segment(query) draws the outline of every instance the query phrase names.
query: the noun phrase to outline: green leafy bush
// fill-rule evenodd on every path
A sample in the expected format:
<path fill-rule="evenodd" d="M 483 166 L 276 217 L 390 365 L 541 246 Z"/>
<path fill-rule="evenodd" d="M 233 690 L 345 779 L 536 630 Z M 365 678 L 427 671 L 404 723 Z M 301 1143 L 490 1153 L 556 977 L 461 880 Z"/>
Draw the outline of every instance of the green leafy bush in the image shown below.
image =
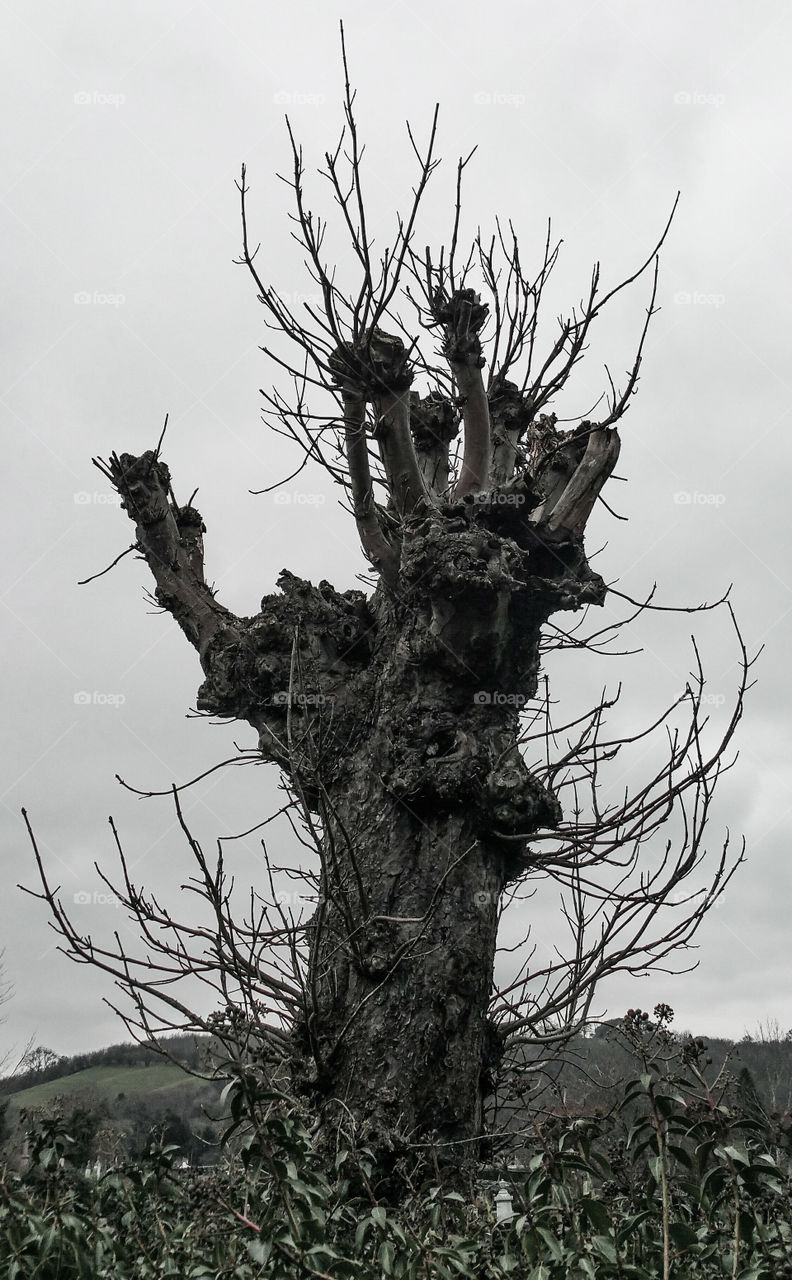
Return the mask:
<path fill-rule="evenodd" d="M 530 1280 L 658 1280 L 730 1277 L 734 1280 L 789 1280 L 792 1276 L 792 1181 L 784 1136 L 725 1071 L 708 1084 L 703 1040 L 679 1041 L 669 1029 L 673 1011 L 659 1004 L 653 1016 L 631 1009 L 620 1027 L 635 1066 L 616 1113 L 586 1117 L 550 1116 L 534 1121 L 527 1168 L 506 1171 L 515 1207 L 511 1221 L 497 1223 L 490 1198 L 435 1186 L 421 1189 L 397 1206 L 381 1203 L 371 1191 L 374 1173 L 368 1152 L 341 1150 L 330 1163 L 319 1155 L 299 1107 L 265 1083 L 255 1065 L 230 1063 L 225 1163 L 206 1171 L 175 1168 L 175 1146 L 153 1144 L 140 1160 L 91 1179 L 80 1172 L 74 1142 L 57 1115 L 30 1121 L 28 1167 L 22 1175 L 0 1173 L 0 1273 L 12 1280 L 36 1276 L 37 1280 L 143 1280 L 171 1275 L 185 1280 L 330 1278 L 334 1280 L 435 1280 L 524 1278 Z"/>

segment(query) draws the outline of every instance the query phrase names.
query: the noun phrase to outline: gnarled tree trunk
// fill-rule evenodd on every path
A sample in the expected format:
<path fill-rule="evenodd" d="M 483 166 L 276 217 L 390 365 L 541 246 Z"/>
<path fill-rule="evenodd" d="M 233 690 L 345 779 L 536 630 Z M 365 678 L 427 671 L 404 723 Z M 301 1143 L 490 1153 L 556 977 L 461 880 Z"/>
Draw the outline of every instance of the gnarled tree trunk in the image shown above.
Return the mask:
<path fill-rule="evenodd" d="M 324 161 L 360 278 L 351 293 L 342 291 L 323 257 L 325 223 L 306 206 L 301 151 L 292 137 L 294 228 L 322 302 L 297 314 L 261 276 L 248 238 L 245 169 L 241 181 L 243 253 L 271 326 L 294 343 L 295 363 L 274 357 L 293 380 L 293 403 L 274 390 L 265 409 L 342 488 L 377 583 L 372 595 L 304 582 L 285 569 L 254 617 L 237 617 L 217 600 L 204 577 L 202 517 L 192 505 L 178 506 L 159 450 L 96 461 L 120 495 L 156 584 L 156 597 L 196 648 L 205 677 L 197 705 L 206 712 L 247 722 L 257 730 L 261 757 L 279 766 L 301 807 L 319 862 L 305 874 L 317 893 L 311 921 L 293 921 L 261 893 L 262 921 L 235 921 L 221 861 L 211 869 L 176 808 L 200 868 L 196 886 L 214 914 L 209 931 L 175 918 L 132 884 L 126 864 L 119 895 L 141 927 L 144 955 L 98 946 L 74 926 L 49 882 L 31 830 L 45 898 L 71 955 L 108 971 L 132 1000 L 143 1034 L 152 1035 L 149 1008 L 164 1004 L 174 1028 L 229 1029 L 224 1042 L 237 1065 L 256 1045 L 273 1079 L 284 1066 L 293 1087 L 309 1097 L 328 1146 L 340 1126 L 374 1151 L 379 1171 L 389 1173 L 401 1153 L 434 1147 L 435 1157 L 476 1154 L 484 1102 L 501 1060 L 530 1041 L 562 1039 L 586 1020 L 596 983 L 614 971 L 645 972 L 689 939 L 730 878 L 726 840 L 707 896 L 686 895 L 686 881 L 703 856 L 702 838 L 723 756 L 739 721 L 751 663 L 738 633 L 742 674 L 733 711 L 715 751 L 702 749 L 702 669 L 688 687 L 690 725 L 668 734 L 668 753 L 655 776 L 613 804 L 598 804 L 598 767 L 620 747 L 599 737 L 606 700 L 576 721 L 578 738 L 539 778 L 531 774 L 520 751 L 520 712 L 536 696 L 542 628 L 553 613 L 603 603 L 606 585 L 588 566 L 583 541 L 587 519 L 619 456 L 619 422 L 636 388 L 657 288 L 657 256 L 672 220 L 641 267 L 601 296 L 598 264 L 581 305 L 564 318 L 542 359 L 537 324 L 544 289 L 558 257 L 548 237 L 538 274 L 526 277 L 511 224 L 486 244 L 479 234 L 463 267 L 457 260 L 462 160 L 451 246 L 435 258 L 413 252 L 416 217 L 434 160 L 436 116 L 424 155 L 410 134 L 420 168 L 410 208 L 377 263 L 372 258 L 361 181 L 361 154 L 348 75 L 345 86 L 346 139 Z M 536 865 L 570 889 L 575 902 L 571 953 L 529 973 L 517 994 L 500 992 L 490 1015 L 499 906 L 504 891 Z M 603 417 L 563 432 L 547 413 L 587 348 L 593 322 L 610 299 L 654 264 L 654 280 L 637 349 L 622 392 L 611 382 Z M 182 1005 L 170 986 L 194 969 L 213 989 L 240 995 L 244 1007 L 205 1018 Z M 418 327 L 435 335 L 445 366 L 380 326 L 405 328 L 396 310 L 397 291 L 418 310 Z M 645 868 L 642 848 L 674 811 L 681 836 Z M 487 381 L 482 341 L 489 306 L 464 282 L 478 270 L 493 305 Z M 649 927 L 678 888 L 690 906 L 672 926 Z M 616 874 L 589 910 L 585 877 L 604 866 Z M 310 386 L 333 398 L 331 415 L 308 412 L 303 397 Z M 547 779 L 575 794 L 575 812 L 565 820 Z M 666 730 L 675 704 L 630 742 Z M 416 371 L 429 386 L 428 395 L 411 390 Z M 545 982 L 536 1000 L 528 983 Z"/>
<path fill-rule="evenodd" d="M 534 425 L 524 414 L 522 436 L 535 462 L 516 476 L 503 457 L 504 430 L 491 431 L 485 395 L 486 437 L 470 454 L 464 497 L 452 500 L 435 486 L 447 484 L 450 404 L 415 397 L 379 364 L 388 392 L 377 432 L 400 520 L 398 537 L 387 540 L 364 491 L 356 508 L 363 546 L 380 559 L 382 579 L 371 599 L 358 591 L 336 592 L 327 581 L 316 587 L 283 570 L 277 595 L 265 597 L 255 618 L 236 618 L 216 602 L 203 581 L 200 515 L 170 502 L 168 468 L 153 454 L 112 459 L 111 475 L 137 528 L 137 538 L 157 581 L 157 594 L 198 650 L 206 677 L 198 695 L 201 710 L 246 721 L 257 728 L 262 755 L 280 766 L 321 828 L 322 868 L 319 902 L 308 931 L 310 958 L 304 1007 L 293 1028 L 292 1080 L 310 1094 L 327 1127 L 354 1118 L 358 1137 L 384 1157 L 431 1136 L 441 1153 L 482 1134 L 482 1108 L 500 1052 L 498 1032 L 488 1018 L 501 893 L 529 866 L 528 838 L 561 817 L 557 800 L 529 773 L 518 747 L 519 711 L 536 695 L 540 632 L 550 613 L 603 602 L 604 582 L 587 565 L 581 536 L 586 516 L 619 451 L 615 429 L 583 427 L 560 436 L 551 418 Z M 366 397 L 364 377 L 344 386 L 350 431 Z M 494 452 L 503 483 L 490 488 L 483 448 Z M 514 421 L 515 390 L 498 393 Z M 415 462 L 433 454 L 432 480 Z"/>

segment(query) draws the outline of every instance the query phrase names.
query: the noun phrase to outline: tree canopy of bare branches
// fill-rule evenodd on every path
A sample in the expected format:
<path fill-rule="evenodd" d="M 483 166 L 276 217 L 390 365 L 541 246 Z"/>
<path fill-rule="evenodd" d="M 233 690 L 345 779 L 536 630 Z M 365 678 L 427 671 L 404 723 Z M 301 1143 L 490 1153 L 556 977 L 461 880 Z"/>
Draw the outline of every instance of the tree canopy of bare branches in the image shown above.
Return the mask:
<path fill-rule="evenodd" d="M 344 131 L 320 169 L 351 250 L 353 270 L 343 284 L 325 254 L 326 221 L 311 206 L 302 150 L 290 127 L 292 230 L 322 303 L 297 310 L 268 283 L 267 247 L 254 245 L 247 171 L 240 176 L 243 263 L 278 341 L 263 348 L 278 379 L 263 401 L 268 424 L 294 440 L 300 462 L 288 483 L 317 464 L 338 484 L 371 571 L 370 592 L 314 585 L 285 570 L 253 616 L 239 617 L 222 603 L 204 576 L 203 519 L 191 501 L 179 506 L 160 449 L 96 460 L 135 526 L 133 549 L 149 566 L 159 607 L 171 614 L 197 652 L 204 675 L 196 704 L 204 714 L 247 722 L 259 734 L 256 756 L 280 767 L 287 795 L 284 809 L 305 849 L 301 875 L 308 911 L 295 911 L 277 890 L 288 871 L 274 858 L 244 907 L 234 902 L 221 840 L 210 858 L 185 823 L 177 789 L 172 797 L 197 870 L 190 888 L 208 909 L 203 926 L 133 883 L 115 827 L 123 881 L 112 886 L 140 928 L 141 950 L 133 955 L 117 939 L 106 947 L 78 934 L 39 858 L 43 890 L 68 954 L 110 973 L 133 1004 L 128 1025 L 147 1038 L 163 1028 L 203 1028 L 224 1036 L 232 1054 L 257 1057 L 272 1079 L 308 1098 L 325 1141 L 344 1129 L 391 1165 L 431 1146 L 447 1158 L 474 1147 L 485 1128 L 485 1104 L 525 1043 L 559 1044 L 590 1018 L 594 991 L 608 974 L 645 972 L 686 946 L 740 861 L 722 844 L 704 890 L 686 889 L 702 863 L 714 792 L 743 708 L 752 663 L 734 623 L 739 669 L 732 712 L 714 736 L 702 711 L 705 679 L 699 660 L 681 698 L 627 738 L 609 736 L 611 700 L 604 696 L 583 716 L 555 724 L 550 696 L 539 684 L 542 655 L 559 648 L 618 654 L 621 623 L 590 623 L 609 588 L 585 555 L 585 525 L 620 456 L 619 424 L 633 401 L 658 290 L 658 261 L 672 219 L 668 217 L 651 251 L 624 279 L 605 287 L 597 263 L 581 298 L 546 336 L 542 304 L 560 249 L 548 230 L 537 268 L 527 269 L 511 222 L 461 248 L 462 187 L 471 154 L 459 162 L 450 236 L 439 250 L 418 247 L 419 211 L 436 165 L 437 112 L 424 142 L 408 131 L 417 169 L 413 192 L 390 243 L 375 255 L 364 193 L 364 163 L 345 53 Z M 602 397 L 583 419 L 562 430 L 555 410 L 603 309 L 621 290 L 646 285 L 646 315 L 620 384 L 605 371 Z M 512 982 L 492 990 L 501 912 L 544 876 L 560 885 L 569 945 L 542 964 L 527 940 Z M 614 794 L 606 775 L 616 757 L 650 740 L 665 742 L 665 755 L 651 777 Z M 202 1017 L 182 995 L 185 977 L 207 983 L 218 1010 Z M 625 624 L 656 605 L 623 598 Z M 565 629 L 560 614 L 579 616 Z"/>

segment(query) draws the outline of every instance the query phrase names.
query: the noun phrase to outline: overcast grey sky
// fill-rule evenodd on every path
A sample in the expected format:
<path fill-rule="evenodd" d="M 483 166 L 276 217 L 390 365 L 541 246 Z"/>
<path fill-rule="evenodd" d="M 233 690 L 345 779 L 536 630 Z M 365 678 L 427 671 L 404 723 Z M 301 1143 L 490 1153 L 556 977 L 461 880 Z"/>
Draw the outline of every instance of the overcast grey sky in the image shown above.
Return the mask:
<path fill-rule="evenodd" d="M 276 376 L 261 353 L 263 314 L 236 257 L 240 239 L 235 177 L 246 160 L 262 269 L 292 299 L 314 292 L 289 239 L 288 189 L 273 176 L 290 164 L 283 112 L 288 111 L 312 170 L 341 127 L 338 17 L 344 18 L 366 154 L 372 227 L 387 238 L 415 175 L 404 119 L 423 137 L 439 99 L 441 167 L 428 195 L 417 243 L 438 243 L 447 234 L 456 157 L 478 144 L 465 192 L 468 231 L 511 216 L 529 264 L 541 251 L 547 216 L 564 243 L 551 312 L 576 303 L 598 258 L 607 284 L 630 272 L 652 246 L 679 188 L 683 198 L 662 258 L 660 306 L 646 349 L 640 391 L 625 421 L 616 504 L 630 524 L 615 523 L 601 508 L 590 527 L 589 547 L 608 542 L 597 566 L 634 595 L 657 583 L 664 602 L 714 599 L 728 584 L 750 648 L 766 645 L 740 734 L 741 761 L 724 782 L 711 841 L 716 849 L 725 825 L 747 837 L 748 861 L 699 934 L 699 970 L 683 977 L 612 981 L 596 1004 L 600 1014 L 668 1000 L 681 1027 L 738 1037 L 768 1017 L 792 1027 L 789 710 L 790 248 L 791 7 L 782 0 L 501 2 L 274 4 L 259 2 L 12 0 L 0 6 L 3 116 L 0 228 L 5 280 L 0 374 L 6 522 L 2 576 L 4 687 L 0 932 L 15 993 L 0 1035 L 0 1050 L 30 1037 L 66 1054 L 124 1038 L 124 1028 L 100 1001 L 109 985 L 58 955 L 44 908 L 14 887 L 34 877 L 19 809 L 26 805 L 61 893 L 85 931 L 129 928 L 91 868 L 114 865 L 107 815 L 113 812 L 136 876 L 166 897 L 190 872 L 168 801 L 140 801 L 117 786 L 115 772 L 139 787 L 162 788 L 200 773 L 254 735 L 186 717 L 201 678 L 197 659 L 169 618 L 151 614 L 143 596 L 148 574 L 131 557 L 90 587 L 75 585 L 128 546 L 132 530 L 90 457 L 154 447 L 166 411 L 171 417 L 165 453 L 181 501 L 194 489 L 207 526 L 208 570 L 230 608 L 252 614 L 282 568 L 347 589 L 364 566 L 353 529 L 321 475 L 302 476 L 289 504 L 250 495 L 294 468 L 295 454 L 261 425 L 259 391 Z M 686 683 L 691 619 L 654 615 L 630 636 L 646 653 L 605 671 L 564 654 L 572 697 L 623 679 L 627 723 L 640 723 Z M 189 794 L 188 819 L 205 844 L 264 818 L 277 799 L 276 777 L 265 767 L 220 772 Z M 630 362 L 648 293 L 642 284 L 614 304 L 559 415 L 582 415 L 603 386 L 603 360 L 619 373 Z M 717 719 L 736 679 L 735 650 L 725 617 L 697 623 Z M 540 946 L 564 945 L 555 908 L 529 904 Z M 234 845 L 240 883 L 261 874 L 254 840 Z M 311 180 L 314 207 L 330 211 L 319 180 Z"/>

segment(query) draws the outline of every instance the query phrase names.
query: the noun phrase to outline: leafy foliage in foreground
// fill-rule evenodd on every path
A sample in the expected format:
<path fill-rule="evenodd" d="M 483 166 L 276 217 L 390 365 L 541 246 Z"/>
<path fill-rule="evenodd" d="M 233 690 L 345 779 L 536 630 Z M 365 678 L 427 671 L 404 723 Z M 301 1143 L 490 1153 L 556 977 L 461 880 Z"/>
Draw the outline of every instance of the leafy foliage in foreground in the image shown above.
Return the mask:
<path fill-rule="evenodd" d="M 0 1174 L 0 1272 L 11 1280 L 35 1276 L 39 1280 L 142 1280 L 163 1276 L 281 1280 L 314 1277 L 335 1280 L 439 1280 L 454 1277 L 494 1280 L 514 1276 L 534 1280 L 651 1280 L 655 1277 L 732 1277 L 738 1280 L 788 1280 L 792 1275 L 792 1172 L 783 1134 L 722 1075 L 714 1087 L 705 1080 L 702 1041 L 679 1042 L 669 1029 L 671 1009 L 657 1005 L 655 1019 L 631 1010 L 622 1024 L 637 1069 L 624 1087 L 618 1115 L 537 1120 L 531 1136 L 534 1152 L 521 1174 L 509 1173 L 516 1214 L 510 1223 L 498 1224 L 486 1198 L 437 1187 L 421 1189 L 396 1209 L 378 1200 L 371 1187 L 375 1175 L 365 1151 L 339 1151 L 333 1169 L 322 1168 L 300 1114 L 264 1086 L 253 1066 L 240 1066 L 227 1094 L 232 1116 L 228 1143 L 239 1148 L 225 1166 L 206 1173 L 177 1171 L 172 1147 L 153 1147 L 139 1164 L 116 1168 L 97 1181 L 83 1177 L 69 1159 L 74 1144 L 56 1119 L 43 1120 L 31 1134 L 30 1167 L 22 1177 Z"/>

